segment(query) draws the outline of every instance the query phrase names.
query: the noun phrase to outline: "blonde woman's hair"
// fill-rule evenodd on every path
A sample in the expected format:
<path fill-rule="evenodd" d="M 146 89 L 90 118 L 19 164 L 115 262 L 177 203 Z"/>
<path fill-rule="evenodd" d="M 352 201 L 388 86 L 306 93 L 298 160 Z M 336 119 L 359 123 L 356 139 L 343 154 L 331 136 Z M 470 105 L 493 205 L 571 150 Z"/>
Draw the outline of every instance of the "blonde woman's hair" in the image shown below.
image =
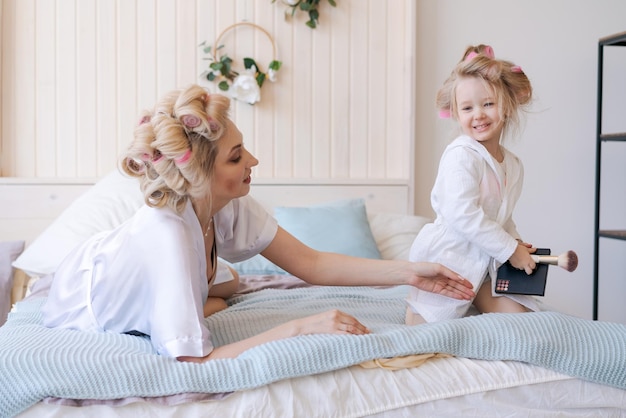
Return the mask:
<path fill-rule="evenodd" d="M 139 179 L 146 204 L 153 207 L 169 206 L 180 214 L 189 198 L 210 196 L 209 186 L 218 149 L 216 141 L 222 137 L 226 129 L 230 104 L 230 98 L 217 94 L 210 94 L 200 85 L 192 85 L 184 89 L 171 91 L 163 96 L 156 104 L 152 110 L 144 111 L 134 132 L 134 138 L 121 160 L 121 169 L 127 174 Z"/>
<path fill-rule="evenodd" d="M 446 114 L 458 120 L 458 106 L 456 100 L 456 90 L 458 82 L 463 79 L 471 77 L 481 79 L 494 94 L 500 114 L 503 120 L 503 128 L 504 136 L 512 135 L 513 131 L 517 131 L 520 126 L 520 114 L 532 100 L 532 87 L 530 81 L 520 67 L 509 61 L 496 59 L 490 46 L 481 44 L 476 46 L 471 46 L 466 49 L 461 60 L 455 67 L 438 92 L 436 99 L 436 105 L 442 115 Z"/>

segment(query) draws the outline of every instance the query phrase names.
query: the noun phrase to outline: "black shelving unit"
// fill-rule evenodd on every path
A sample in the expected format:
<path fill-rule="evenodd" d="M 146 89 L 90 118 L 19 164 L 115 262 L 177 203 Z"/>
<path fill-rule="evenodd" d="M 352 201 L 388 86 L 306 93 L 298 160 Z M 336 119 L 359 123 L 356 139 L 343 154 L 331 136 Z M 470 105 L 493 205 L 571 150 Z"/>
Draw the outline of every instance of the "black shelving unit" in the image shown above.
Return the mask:
<path fill-rule="evenodd" d="M 603 133 L 602 125 L 603 105 L 603 88 L 604 48 L 607 46 L 626 46 L 626 32 L 623 32 L 609 36 L 600 39 L 598 45 L 598 72 L 597 95 L 597 118 L 596 141 L 596 180 L 595 203 L 595 223 L 594 268 L 593 272 L 594 276 L 593 289 L 593 319 L 598 320 L 599 288 L 599 261 L 600 256 L 599 252 L 600 238 L 614 239 L 626 241 L 626 230 L 600 230 L 600 206 L 601 172 L 601 162 L 602 144 L 606 142 L 626 142 L 626 132 L 622 133 L 615 133 L 607 134 Z"/>

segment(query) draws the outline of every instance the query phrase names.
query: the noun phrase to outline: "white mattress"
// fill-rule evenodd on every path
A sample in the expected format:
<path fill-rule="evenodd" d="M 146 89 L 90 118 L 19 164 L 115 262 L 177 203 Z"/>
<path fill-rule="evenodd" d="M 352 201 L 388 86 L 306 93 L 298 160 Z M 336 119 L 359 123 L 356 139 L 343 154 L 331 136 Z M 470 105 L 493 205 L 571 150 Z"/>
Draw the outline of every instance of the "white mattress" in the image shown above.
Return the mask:
<path fill-rule="evenodd" d="M 546 369 L 517 362 L 472 360 L 463 358 L 435 358 L 416 368 L 396 370 L 367 369 L 357 366 L 318 375 L 289 379 L 251 390 L 233 393 L 225 399 L 185 403 L 174 406 L 165 406 L 158 403 L 141 400 L 115 407 L 100 405 L 77 407 L 39 403 L 24 412 L 20 417 L 136 417 L 149 416 L 172 417 L 210 416 L 233 417 L 359 417 L 366 416 L 389 417 L 413 417 L 417 416 L 440 417 L 461 416 L 466 417 L 513 416 L 544 417 L 615 417 L 626 416 L 626 391 L 573 378 Z"/>

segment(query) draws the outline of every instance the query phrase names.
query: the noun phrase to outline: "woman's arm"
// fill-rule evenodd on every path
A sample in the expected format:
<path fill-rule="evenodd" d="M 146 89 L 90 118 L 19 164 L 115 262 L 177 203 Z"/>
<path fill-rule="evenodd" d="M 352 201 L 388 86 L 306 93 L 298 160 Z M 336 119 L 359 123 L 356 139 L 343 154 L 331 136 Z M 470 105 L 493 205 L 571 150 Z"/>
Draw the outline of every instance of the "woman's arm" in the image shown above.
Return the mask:
<path fill-rule="evenodd" d="M 411 285 L 419 289 L 458 299 L 470 300 L 475 296 L 470 282 L 444 266 L 434 263 L 416 263 L 399 260 L 378 260 L 355 257 L 332 253 L 317 251 L 305 245 L 286 231 L 279 227 L 276 235 L 270 244 L 261 254 L 268 259 L 292 274 L 312 284 L 321 285 L 361 286 L 396 285 Z"/>
<path fill-rule="evenodd" d="M 244 340 L 215 348 L 207 357 L 178 357 L 177 359 L 181 361 L 195 362 L 199 363 L 213 359 L 226 358 L 234 358 L 246 350 L 264 343 L 277 340 L 300 335 L 325 333 L 332 334 L 348 334 L 359 335 L 368 334 L 369 330 L 352 316 L 337 310 L 332 310 L 300 319 L 293 320 L 262 333 Z"/>

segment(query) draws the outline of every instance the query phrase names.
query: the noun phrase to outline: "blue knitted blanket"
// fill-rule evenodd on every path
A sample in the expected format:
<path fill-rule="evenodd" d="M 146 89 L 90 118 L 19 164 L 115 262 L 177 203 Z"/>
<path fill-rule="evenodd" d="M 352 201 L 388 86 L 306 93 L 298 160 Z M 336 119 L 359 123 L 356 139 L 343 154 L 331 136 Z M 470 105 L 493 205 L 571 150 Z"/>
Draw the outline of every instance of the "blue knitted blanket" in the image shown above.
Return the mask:
<path fill-rule="evenodd" d="M 406 289 L 401 287 L 385 289 L 333 287 L 310 288 L 283 290 L 269 289 L 231 299 L 229 308 L 208 318 L 216 346 L 242 339 L 292 319 L 335 308 L 351 313 L 372 330 L 372 334 L 363 336 L 341 335 L 308 335 L 268 343 L 248 350 L 235 359 L 216 360 L 203 364 L 185 363 L 156 355 L 147 337 L 50 329 L 41 326 L 40 306 L 46 299 L 38 298 L 20 302 L 0 331 L 0 416 L 13 416 L 46 397 L 77 399 L 115 399 L 133 396 L 150 397 L 189 392 L 218 393 L 248 389 L 291 377 L 320 373 L 350 366 L 373 359 L 436 352 L 477 359 L 522 361 L 591 381 L 626 389 L 626 325 L 586 320 L 551 312 L 520 314 L 489 314 L 411 327 L 403 325 Z"/>

